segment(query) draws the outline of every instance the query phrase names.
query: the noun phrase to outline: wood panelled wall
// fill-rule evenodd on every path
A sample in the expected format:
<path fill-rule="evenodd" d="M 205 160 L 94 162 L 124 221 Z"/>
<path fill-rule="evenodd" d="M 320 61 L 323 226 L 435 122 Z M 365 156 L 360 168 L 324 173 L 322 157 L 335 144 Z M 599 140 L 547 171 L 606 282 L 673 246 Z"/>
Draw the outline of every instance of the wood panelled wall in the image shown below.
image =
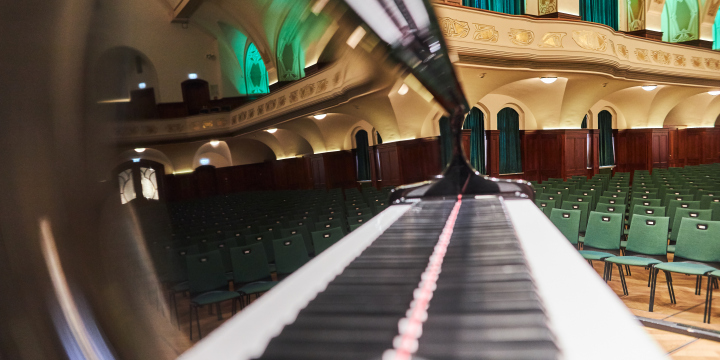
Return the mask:
<path fill-rule="evenodd" d="M 198 167 L 192 174 L 170 175 L 165 176 L 166 193 L 169 200 L 181 200 L 246 191 L 269 190 L 349 188 L 359 186 L 356 180 L 356 163 L 355 150 L 316 154 L 298 158 L 270 161 L 262 163 L 220 168 L 205 166 Z M 544 181 L 550 178 L 568 178 L 572 176 L 591 176 L 599 172 L 599 132 L 595 129 L 563 129 L 559 130 L 536 130 L 520 131 L 523 168 L 523 174 L 499 175 L 499 132 L 495 130 L 486 130 L 488 169 L 490 176 L 501 178 L 520 178 L 530 181 Z M 616 171 L 624 172 L 720 162 L 720 128 L 694 128 L 686 129 L 669 127 L 660 129 L 630 129 L 615 131 Z M 427 180 L 441 173 L 439 137 L 430 137 L 382 144 L 370 147 L 370 162 L 373 185 L 377 187 L 395 186 Z M 468 145 L 470 136 L 469 130 L 463 132 L 463 143 Z M 464 151 L 469 158 L 469 150 Z"/>

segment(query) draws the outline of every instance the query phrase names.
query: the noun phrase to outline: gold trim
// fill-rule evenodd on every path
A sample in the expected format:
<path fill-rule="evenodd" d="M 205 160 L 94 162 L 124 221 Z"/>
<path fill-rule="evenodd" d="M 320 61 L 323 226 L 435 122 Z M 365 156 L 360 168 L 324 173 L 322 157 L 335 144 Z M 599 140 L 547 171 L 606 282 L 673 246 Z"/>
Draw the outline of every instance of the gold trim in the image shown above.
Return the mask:
<path fill-rule="evenodd" d="M 512 42 L 517 45 L 524 46 L 531 45 L 534 40 L 534 34 L 532 31 L 523 29 L 511 29 L 509 33 L 509 37 Z"/>
<path fill-rule="evenodd" d="M 568 34 L 564 32 L 549 32 L 544 34 L 542 39 L 538 45 L 539 47 L 546 48 L 563 48 L 562 42 L 563 38 Z"/>

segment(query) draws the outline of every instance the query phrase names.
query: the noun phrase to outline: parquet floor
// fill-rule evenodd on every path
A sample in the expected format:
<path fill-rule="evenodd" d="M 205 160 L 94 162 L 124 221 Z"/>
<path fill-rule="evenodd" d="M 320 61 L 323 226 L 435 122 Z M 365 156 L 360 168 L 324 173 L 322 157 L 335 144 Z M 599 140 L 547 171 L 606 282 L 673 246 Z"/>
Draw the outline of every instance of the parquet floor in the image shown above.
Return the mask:
<path fill-rule="evenodd" d="M 703 286 L 702 295 L 694 295 L 695 283 L 695 277 L 677 274 L 673 274 L 673 283 L 677 304 L 671 304 L 663 272 L 658 277 L 658 285 L 653 313 L 648 311 L 648 305 L 650 289 L 647 285 L 649 272 L 643 268 L 637 267 L 631 267 L 632 276 L 626 276 L 629 295 L 624 297 L 617 267 L 614 267 L 612 279 L 608 284 L 631 311 L 634 315 L 684 324 L 713 330 L 720 331 L 720 306 L 714 306 L 712 311 L 711 324 L 706 324 L 702 322 L 704 306 L 706 282 Z M 645 329 L 673 359 L 693 360 L 710 359 L 720 359 L 720 343 L 650 328 Z M 602 272 L 602 263 L 594 262 L 593 266 L 600 276 Z M 713 295 L 715 299 L 720 298 L 720 291 L 716 290 Z"/>

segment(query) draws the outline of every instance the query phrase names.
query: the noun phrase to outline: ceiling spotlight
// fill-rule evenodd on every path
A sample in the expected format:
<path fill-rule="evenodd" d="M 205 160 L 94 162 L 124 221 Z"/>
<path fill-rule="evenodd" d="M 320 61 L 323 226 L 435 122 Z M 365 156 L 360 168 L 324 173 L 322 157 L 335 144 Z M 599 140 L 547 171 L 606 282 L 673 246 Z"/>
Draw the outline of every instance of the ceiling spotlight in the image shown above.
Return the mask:
<path fill-rule="evenodd" d="M 399 89 L 398 90 L 398 94 L 403 95 L 407 94 L 409 90 L 409 86 L 403 83 Z"/>
<path fill-rule="evenodd" d="M 557 79 L 557 77 L 541 77 L 541 81 L 544 83 L 549 84 L 554 83 Z"/>
<path fill-rule="evenodd" d="M 145 148 L 137 148 L 133 149 L 138 153 L 141 153 L 145 151 L 147 149 Z"/>
<path fill-rule="evenodd" d="M 646 91 L 652 91 L 656 89 L 657 87 L 657 85 L 645 85 L 647 86 L 642 86 L 642 89 Z"/>
<path fill-rule="evenodd" d="M 142 82 L 138 84 L 139 89 L 145 89 L 146 87 L 146 83 Z"/>
<path fill-rule="evenodd" d="M 199 76 L 195 73 L 190 73 L 189 75 L 188 73 L 188 78 L 191 79 L 197 79 L 198 77 Z"/>
<path fill-rule="evenodd" d="M 220 142 L 217 140 L 212 140 L 211 142 L 210 140 L 210 145 L 214 147 L 217 147 L 218 146 Z"/>
<path fill-rule="evenodd" d="M 135 163 L 136 163 L 140 162 L 140 158 L 134 158 L 131 160 Z"/>
<path fill-rule="evenodd" d="M 316 120 L 320 120 L 324 119 L 327 115 L 328 114 L 317 114 L 313 116 Z"/>
<path fill-rule="evenodd" d="M 266 129 L 265 131 L 272 134 L 276 132 L 279 129 L 275 128 L 268 128 L 270 129 Z"/>
<path fill-rule="evenodd" d="M 708 95 L 709 94 L 713 96 L 720 95 L 720 90 L 714 90 L 712 91 L 708 91 Z"/>
<path fill-rule="evenodd" d="M 210 164 L 210 160 L 207 158 L 201 158 L 199 161 L 200 165 L 208 165 Z"/>

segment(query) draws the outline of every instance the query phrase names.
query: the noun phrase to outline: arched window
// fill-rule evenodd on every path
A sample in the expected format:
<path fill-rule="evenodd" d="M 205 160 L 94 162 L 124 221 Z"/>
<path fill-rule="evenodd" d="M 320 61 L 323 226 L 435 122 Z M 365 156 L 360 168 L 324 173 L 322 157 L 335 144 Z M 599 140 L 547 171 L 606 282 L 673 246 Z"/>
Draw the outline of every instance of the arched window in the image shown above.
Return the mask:
<path fill-rule="evenodd" d="M 247 92 L 249 94 L 262 94 L 269 93 L 269 87 L 268 76 L 266 68 L 262 58 L 259 53 L 255 45 L 251 43 L 247 50 L 245 64 L 245 69 Z"/>
<path fill-rule="evenodd" d="M 484 118 L 484 114 L 477 108 L 473 108 L 468 114 L 463 125 L 463 129 L 467 129 L 471 130 L 470 145 L 470 162 L 473 167 L 482 174 L 486 174 L 485 165 L 485 141 Z"/>
<path fill-rule="evenodd" d="M 368 135 L 365 130 L 360 130 L 355 134 L 356 148 L 356 158 L 357 176 L 357 180 L 361 181 L 366 180 L 371 180 L 371 176 L 369 160 L 369 150 Z"/>
<path fill-rule="evenodd" d="M 587 129 L 588 127 L 587 123 L 588 119 L 588 115 L 586 114 L 583 119 L 581 125 L 581 129 Z"/>
<path fill-rule="evenodd" d="M 580 0 L 580 15 L 582 20 L 607 25 L 617 31 L 618 29 L 618 2 L 611 0 Z"/>
<path fill-rule="evenodd" d="M 383 144 L 383 140 L 379 132 L 376 132 L 376 144 L 379 145 Z"/>
<path fill-rule="evenodd" d="M 525 14 L 525 0 L 463 0 L 463 5 L 465 6 L 494 11 L 507 14 L 517 15 L 521 15 Z"/>
<path fill-rule="evenodd" d="M 667 0 L 664 6 L 661 19 L 661 27 L 663 34 L 663 41 L 674 43 L 699 39 L 699 6 L 697 0 Z"/>
<path fill-rule="evenodd" d="M 720 11 L 718 11 L 715 20 L 713 24 L 713 50 L 720 50 Z"/>
<path fill-rule="evenodd" d="M 499 170 L 500 174 L 513 174 L 522 172 L 522 154 L 519 130 L 519 114 L 513 109 L 508 107 L 501 110 L 497 115 L 497 125 L 499 132 Z"/>
<path fill-rule="evenodd" d="M 123 164 L 116 168 L 118 185 L 122 204 L 125 204 L 137 198 L 137 189 L 141 189 L 142 199 L 149 200 L 161 200 L 160 190 L 162 181 L 159 182 L 158 173 L 162 175 L 165 171 L 163 165 L 154 161 L 138 158 Z"/>
<path fill-rule="evenodd" d="M 614 143 L 612 123 L 612 115 L 608 110 L 603 110 L 598 115 L 599 143 L 599 162 L 600 166 L 610 166 L 615 165 L 614 147 Z"/>

